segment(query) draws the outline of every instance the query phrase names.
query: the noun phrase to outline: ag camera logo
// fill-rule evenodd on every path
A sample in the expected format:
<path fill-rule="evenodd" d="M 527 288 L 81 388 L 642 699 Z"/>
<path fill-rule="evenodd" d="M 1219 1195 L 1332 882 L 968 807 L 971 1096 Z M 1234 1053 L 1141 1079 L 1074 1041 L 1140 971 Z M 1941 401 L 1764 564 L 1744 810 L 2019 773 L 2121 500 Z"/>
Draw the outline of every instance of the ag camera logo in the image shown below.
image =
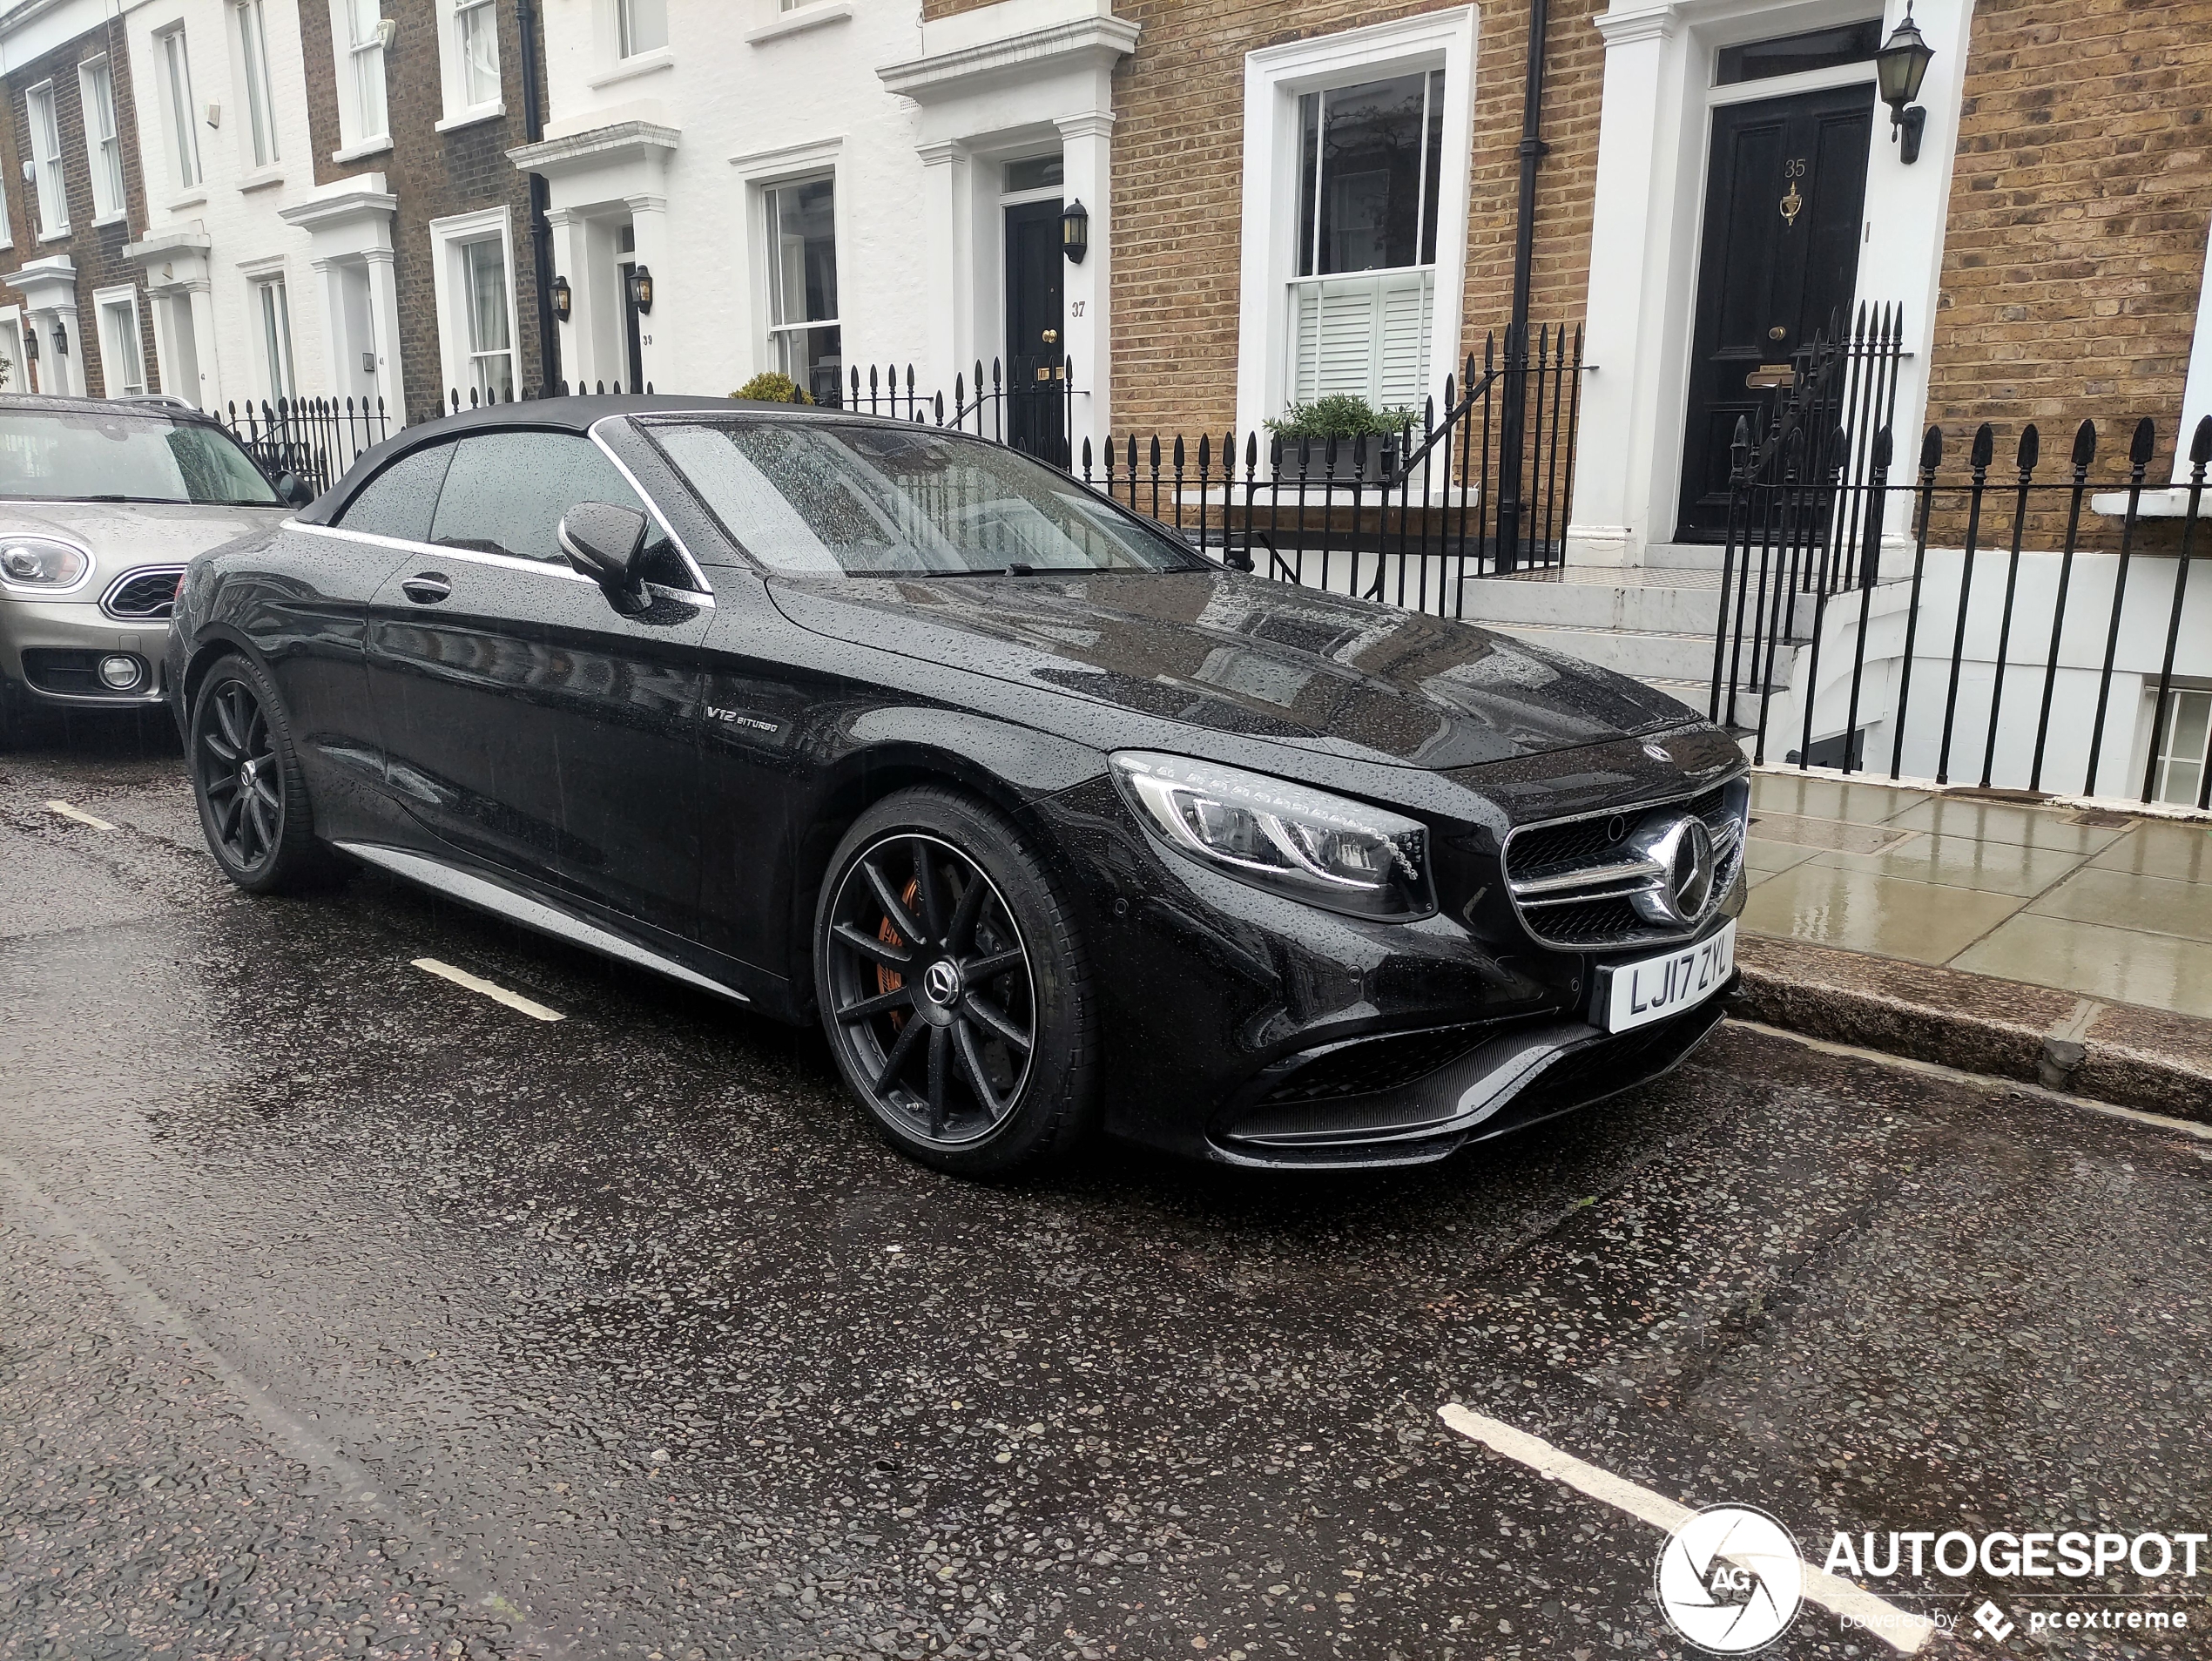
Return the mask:
<path fill-rule="evenodd" d="M 1698 1511 L 1670 1534 L 1660 1555 L 1655 1576 L 1655 1595 L 1673 1630 L 1696 1648 L 1716 1655 L 1746 1654 L 1769 1646 L 1789 1628 L 1803 1600 L 1803 1565 L 1793 1536 L 1779 1521 L 1756 1508 L 1717 1504 Z"/>

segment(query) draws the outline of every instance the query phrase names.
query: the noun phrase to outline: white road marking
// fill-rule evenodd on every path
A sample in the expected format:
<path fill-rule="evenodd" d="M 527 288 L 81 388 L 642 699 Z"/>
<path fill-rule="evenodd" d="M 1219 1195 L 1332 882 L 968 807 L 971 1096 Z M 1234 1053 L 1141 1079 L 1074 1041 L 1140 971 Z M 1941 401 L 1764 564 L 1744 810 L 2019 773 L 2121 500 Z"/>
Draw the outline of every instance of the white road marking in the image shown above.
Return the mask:
<path fill-rule="evenodd" d="M 111 831 L 117 828 L 114 825 L 73 806 L 66 800 L 47 800 L 44 805 L 51 811 L 60 816 L 99 830 Z"/>
<path fill-rule="evenodd" d="M 411 966 L 445 979 L 543 1022 L 557 1022 L 564 1019 L 563 1014 L 443 962 L 426 957 L 414 960 Z"/>
<path fill-rule="evenodd" d="M 1558 1482 L 1671 1534 L 1696 1514 L 1689 1508 L 1567 1453 L 1545 1441 L 1454 1403 L 1439 1408 L 1440 1416 L 1449 1428 L 1532 1469 L 1545 1479 Z M 1809 1564 L 1802 1564 L 1804 1598 L 1850 1618 L 1904 1654 L 1916 1653 L 1936 1631 L 1933 1624 Z"/>

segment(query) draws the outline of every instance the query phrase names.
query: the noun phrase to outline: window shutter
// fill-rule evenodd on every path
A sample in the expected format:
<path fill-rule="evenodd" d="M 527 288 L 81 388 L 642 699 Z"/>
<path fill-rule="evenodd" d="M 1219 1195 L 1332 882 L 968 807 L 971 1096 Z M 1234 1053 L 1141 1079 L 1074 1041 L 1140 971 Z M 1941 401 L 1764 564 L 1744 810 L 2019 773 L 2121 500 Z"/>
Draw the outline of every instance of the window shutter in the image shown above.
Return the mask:
<path fill-rule="evenodd" d="M 1379 385 L 1371 400 L 1381 408 L 1420 406 L 1426 388 L 1433 319 L 1433 280 L 1432 273 L 1423 272 L 1383 280 L 1378 300 L 1381 314 Z"/>
<path fill-rule="evenodd" d="M 1360 396 L 1380 407 L 1419 404 L 1426 388 L 1433 307 L 1433 273 L 1417 271 L 1302 280 L 1294 285 L 1291 399 L 1302 402 L 1338 393 Z"/>

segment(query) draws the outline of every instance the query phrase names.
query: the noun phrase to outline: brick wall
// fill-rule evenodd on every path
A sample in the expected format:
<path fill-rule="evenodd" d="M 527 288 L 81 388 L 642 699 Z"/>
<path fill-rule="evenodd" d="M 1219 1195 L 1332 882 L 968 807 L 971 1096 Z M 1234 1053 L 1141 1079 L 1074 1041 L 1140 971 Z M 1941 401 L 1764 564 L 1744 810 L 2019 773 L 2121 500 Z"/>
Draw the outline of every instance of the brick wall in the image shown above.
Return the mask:
<path fill-rule="evenodd" d="M 2009 455 L 2020 424 L 2033 419 L 2044 427 L 2044 456 L 2062 455 L 2080 419 L 2095 418 L 2101 436 L 2100 476 L 2124 468 L 2128 431 L 2146 414 L 2159 422 L 2161 448 L 2152 476 L 2162 483 L 2170 461 L 2212 216 L 2212 165 L 2205 107 L 2212 85 L 2212 0 L 2069 0 L 1979 9 L 1974 22 L 1934 337 L 1929 419 L 1943 424 L 1951 454 L 1960 454 L 1979 420 L 1998 423 L 2000 455 Z"/>
<path fill-rule="evenodd" d="M 394 0 L 385 13 L 398 24 L 397 43 L 387 56 L 387 97 L 394 149 L 340 165 L 327 159 L 341 147 L 330 11 L 327 5 L 306 3 L 300 9 L 317 184 L 368 172 L 382 172 L 399 202 L 395 229 L 395 269 L 406 403 L 410 421 L 426 418 L 445 404 L 448 393 L 440 345 L 429 221 L 506 204 L 511 215 L 514 260 L 517 388 L 536 388 L 541 379 L 536 278 L 531 256 L 527 180 L 503 152 L 524 142 L 522 49 L 515 6 L 497 6 L 505 115 L 441 134 L 434 127 L 444 114 L 438 34 L 442 10 L 435 0 Z M 543 109 L 543 56 L 532 65 Z"/>
<path fill-rule="evenodd" d="M 1225 0 L 1204 7 L 1182 0 L 1122 0 L 1116 11 L 1143 27 L 1136 51 L 1116 71 L 1114 302 L 1117 423 L 1134 430 L 1224 431 L 1233 421 L 1237 364 L 1244 55 L 1260 48 L 1443 9 L 1441 3 L 1362 3 L 1358 0 Z M 1587 284 L 1589 199 L 1593 184 L 1603 50 L 1591 21 L 1599 0 L 1559 0 L 1551 16 L 1544 135 L 1552 150 L 1540 166 L 1532 313 L 1534 321 L 1580 321 Z M 1480 353 L 1485 330 L 1502 328 L 1509 315 L 1527 11 L 1521 0 L 1483 3 L 1478 30 L 1462 352 Z M 988 0 L 926 0 L 925 15 L 934 18 L 972 9 Z"/>
<path fill-rule="evenodd" d="M 24 297 L 7 282 L 8 275 L 29 261 L 65 253 L 76 267 L 77 328 L 71 338 L 71 352 L 81 356 L 85 384 L 98 391 L 106 385 L 93 293 L 127 284 L 137 288 L 140 347 L 149 388 L 160 384 L 154 350 L 152 307 L 143 288 L 144 269 L 123 257 L 124 246 L 142 233 L 147 221 L 125 29 L 120 17 L 111 19 L 0 79 L 9 115 L 0 148 L 12 246 L 0 252 L 0 303 L 20 302 Z M 125 183 L 124 214 L 112 222 L 97 226 L 78 64 L 104 52 L 109 58 Z M 29 89 L 51 80 L 62 151 L 61 167 L 71 229 L 65 236 L 42 241 L 34 188 L 23 179 L 23 162 L 32 152 L 28 99 Z M 41 340 L 39 369 L 42 383 L 50 384 L 53 349 L 51 334 Z"/>

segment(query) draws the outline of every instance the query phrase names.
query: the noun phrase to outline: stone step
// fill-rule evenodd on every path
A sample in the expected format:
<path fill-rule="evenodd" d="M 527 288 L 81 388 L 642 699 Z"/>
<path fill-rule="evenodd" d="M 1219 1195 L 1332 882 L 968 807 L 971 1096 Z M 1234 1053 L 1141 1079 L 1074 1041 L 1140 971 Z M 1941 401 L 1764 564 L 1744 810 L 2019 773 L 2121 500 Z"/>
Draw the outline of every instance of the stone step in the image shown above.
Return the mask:
<path fill-rule="evenodd" d="M 1703 573 L 1629 572 L 1572 574 L 1567 580 L 1531 580 L 1518 578 L 1470 578 L 1460 589 L 1464 615 L 1468 620 L 1507 625 L 1522 624 L 1596 630 L 1711 634 L 1717 620 L 1722 594 L 1716 582 L 1683 581 Z"/>

